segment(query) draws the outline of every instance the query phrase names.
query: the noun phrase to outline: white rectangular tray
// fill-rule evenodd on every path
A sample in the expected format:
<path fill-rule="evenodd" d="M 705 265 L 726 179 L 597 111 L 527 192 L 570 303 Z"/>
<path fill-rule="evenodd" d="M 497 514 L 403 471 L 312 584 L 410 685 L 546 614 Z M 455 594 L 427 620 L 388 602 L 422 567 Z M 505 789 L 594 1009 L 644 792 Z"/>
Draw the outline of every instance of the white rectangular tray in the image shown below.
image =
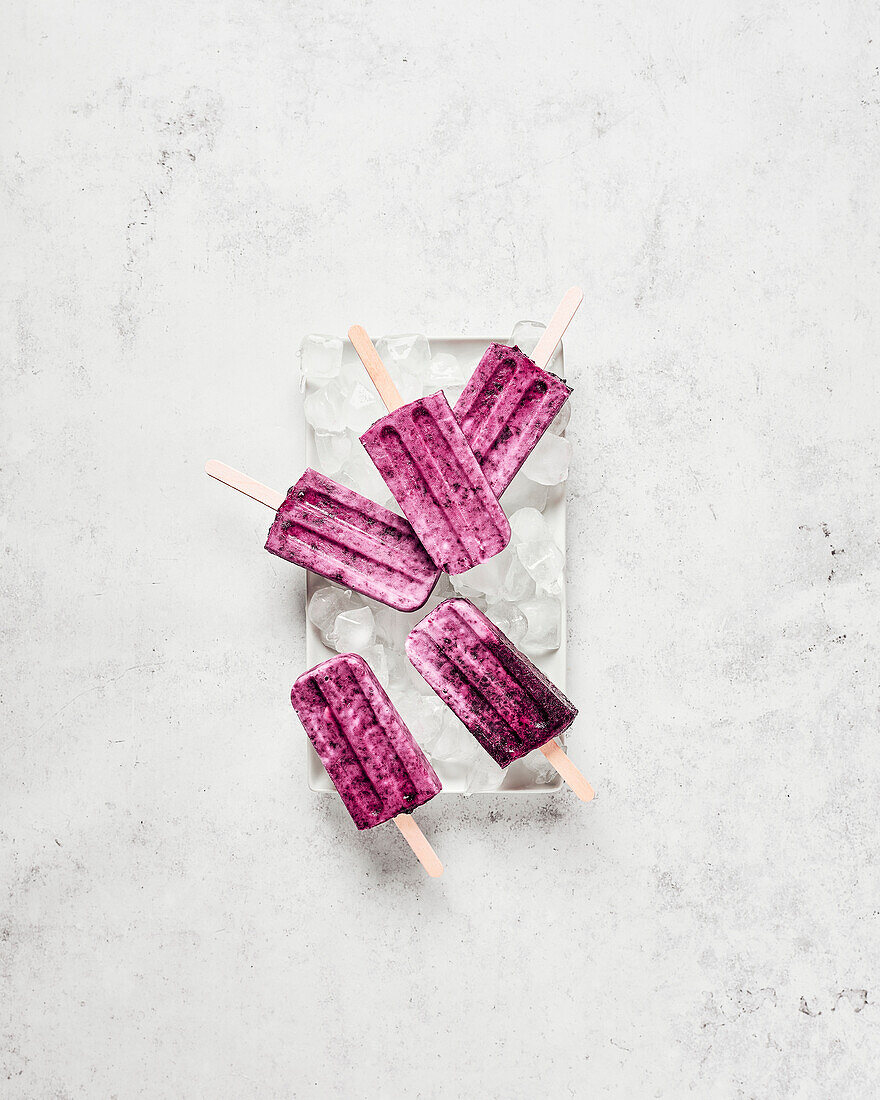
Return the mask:
<path fill-rule="evenodd" d="M 447 352 L 456 356 L 470 374 L 491 342 L 506 342 L 507 337 L 428 337 L 433 353 Z M 566 684 L 566 633 L 567 616 L 565 584 L 561 596 L 562 617 L 559 649 L 546 654 L 529 657 L 547 677 L 564 692 Z M 562 779 L 556 776 L 551 783 L 537 785 L 514 764 L 510 765 L 502 787 L 487 793 L 499 795 L 521 795 L 546 794 L 562 786 Z M 565 493 L 558 490 L 550 492 L 544 514 L 560 546 L 565 546 L 566 520 Z M 319 632 L 309 619 L 304 610 L 307 668 L 336 655 L 334 651 L 325 646 Z M 313 747 L 307 742 L 309 787 L 317 793 L 335 793 L 335 789 Z M 305 424 L 306 465 L 317 468 L 317 455 L 313 431 Z M 457 779 L 444 779 L 442 794 L 462 794 L 465 790 L 465 779 L 463 775 Z M 326 582 L 309 571 L 306 586 L 306 605 L 317 587 Z M 413 625 L 424 616 L 423 610 L 404 616 Z M 561 345 L 558 371 L 564 375 L 564 353 Z M 353 354 L 351 346 L 346 340 L 346 355 Z M 412 730 L 414 735 L 418 740 L 418 731 Z"/>

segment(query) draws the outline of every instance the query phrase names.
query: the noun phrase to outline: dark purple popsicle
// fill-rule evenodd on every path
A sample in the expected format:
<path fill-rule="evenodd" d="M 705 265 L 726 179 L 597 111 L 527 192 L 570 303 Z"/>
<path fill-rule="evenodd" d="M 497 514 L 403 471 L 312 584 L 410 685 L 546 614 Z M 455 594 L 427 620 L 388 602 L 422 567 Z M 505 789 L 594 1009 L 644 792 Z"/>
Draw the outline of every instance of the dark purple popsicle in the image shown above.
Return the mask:
<path fill-rule="evenodd" d="M 578 710 L 472 603 L 459 597 L 444 601 L 411 630 L 405 645 L 410 661 L 438 695 L 448 705 L 502 768 L 559 735 L 571 725 Z"/>

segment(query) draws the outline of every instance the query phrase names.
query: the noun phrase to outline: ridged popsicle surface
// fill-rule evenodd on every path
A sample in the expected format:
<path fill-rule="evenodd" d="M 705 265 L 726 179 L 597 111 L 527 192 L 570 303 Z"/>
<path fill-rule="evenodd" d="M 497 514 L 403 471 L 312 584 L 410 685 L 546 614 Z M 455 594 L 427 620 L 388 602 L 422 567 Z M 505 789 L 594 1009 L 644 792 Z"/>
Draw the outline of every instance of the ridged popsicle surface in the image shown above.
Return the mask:
<path fill-rule="evenodd" d="M 510 528 L 506 517 L 461 430 L 442 391 L 400 407 L 377 421 L 360 439 L 434 562 L 451 574 L 461 573 L 501 552 L 510 540 Z"/>
<path fill-rule="evenodd" d="M 289 491 L 270 529 L 265 548 L 270 552 L 401 611 L 415 611 L 425 603 L 439 576 L 439 571 L 407 521 L 389 510 L 311 469 L 307 470 Z"/>
<path fill-rule="evenodd" d="M 518 348 L 495 343 L 487 349 L 455 405 L 454 414 L 495 495 L 500 497 L 572 392 L 564 381 L 539 367 Z"/>
<path fill-rule="evenodd" d="M 407 656 L 420 674 L 502 768 L 566 730 L 577 716 L 577 709 L 479 609 L 462 597 L 445 600 L 412 629 L 406 641 Z"/>
<path fill-rule="evenodd" d="M 441 790 L 441 782 L 364 658 L 350 653 L 326 660 L 298 678 L 291 692 L 291 703 L 358 829 L 368 829 L 427 802 Z"/>

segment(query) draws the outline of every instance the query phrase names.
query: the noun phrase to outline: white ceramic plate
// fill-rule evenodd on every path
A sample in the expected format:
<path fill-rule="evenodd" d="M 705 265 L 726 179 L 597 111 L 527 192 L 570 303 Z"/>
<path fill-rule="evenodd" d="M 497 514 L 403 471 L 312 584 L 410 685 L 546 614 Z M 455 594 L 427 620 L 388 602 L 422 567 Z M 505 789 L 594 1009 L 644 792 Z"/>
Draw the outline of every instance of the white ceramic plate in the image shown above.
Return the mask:
<path fill-rule="evenodd" d="M 429 337 L 432 353 L 450 353 L 456 356 L 469 375 L 491 342 L 506 342 L 508 337 L 469 338 L 465 337 Z M 532 772 L 515 762 L 507 768 L 502 786 L 487 793 L 506 795 L 544 794 L 558 789 L 563 783 L 557 775 L 548 784 L 538 784 Z M 565 691 L 566 679 L 566 599 L 564 584 L 561 599 L 562 610 L 561 643 L 558 650 L 530 658 L 560 690 Z M 544 515 L 553 530 L 558 544 L 564 547 L 566 518 L 564 484 L 550 491 Z M 304 610 L 307 664 L 309 668 L 335 655 L 324 643 L 318 631 L 308 618 Z M 317 754 L 307 741 L 309 786 L 314 792 L 335 794 L 335 790 Z M 454 768 L 443 762 L 443 794 L 461 794 L 465 792 L 466 780 L 464 768 L 457 777 Z M 317 456 L 313 430 L 306 424 L 306 465 L 317 468 Z M 309 571 L 306 586 L 306 604 L 324 580 Z M 400 614 L 409 629 L 428 612 L 423 609 L 408 615 Z M 558 371 L 564 372 L 564 355 L 561 344 Z M 346 355 L 355 354 L 346 340 Z M 418 731 L 414 729 L 413 733 L 418 741 Z"/>

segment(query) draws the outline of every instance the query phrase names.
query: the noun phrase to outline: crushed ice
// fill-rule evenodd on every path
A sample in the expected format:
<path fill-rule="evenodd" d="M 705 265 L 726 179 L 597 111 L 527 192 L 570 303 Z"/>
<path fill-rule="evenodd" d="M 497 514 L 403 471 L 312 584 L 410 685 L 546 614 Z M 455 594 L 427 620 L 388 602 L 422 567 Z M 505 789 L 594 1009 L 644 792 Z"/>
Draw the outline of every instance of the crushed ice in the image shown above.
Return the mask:
<path fill-rule="evenodd" d="M 407 616 L 318 577 L 308 605 L 308 616 L 327 647 L 338 652 L 357 652 L 366 658 L 444 782 L 450 776 L 463 777 L 467 793 L 498 790 L 506 775 L 427 685 L 406 658 L 403 643 L 410 628 L 441 601 L 456 593 L 471 599 L 519 649 L 533 657 L 552 652 L 560 646 L 562 612 L 561 601 L 565 555 L 544 515 L 550 497 L 567 478 L 571 448 L 563 435 L 571 414 L 567 402 L 503 495 L 502 503 L 511 523 L 512 541 L 501 554 L 454 578 L 443 574 L 425 607 Z M 358 438 L 385 411 L 352 349 L 336 336 L 311 335 L 302 342 L 301 357 L 305 417 L 313 432 L 318 469 L 328 476 L 399 513 L 399 509 Z M 375 345 L 406 402 L 442 389 L 454 406 L 476 362 L 463 362 L 447 352 L 433 353 L 425 335 L 384 336 Z M 550 786 L 556 773 L 538 749 L 515 764 L 520 786 Z M 545 327 L 535 322 L 518 322 L 509 341 L 531 355 Z M 560 374 L 560 354 L 557 349 L 548 369 Z"/>

